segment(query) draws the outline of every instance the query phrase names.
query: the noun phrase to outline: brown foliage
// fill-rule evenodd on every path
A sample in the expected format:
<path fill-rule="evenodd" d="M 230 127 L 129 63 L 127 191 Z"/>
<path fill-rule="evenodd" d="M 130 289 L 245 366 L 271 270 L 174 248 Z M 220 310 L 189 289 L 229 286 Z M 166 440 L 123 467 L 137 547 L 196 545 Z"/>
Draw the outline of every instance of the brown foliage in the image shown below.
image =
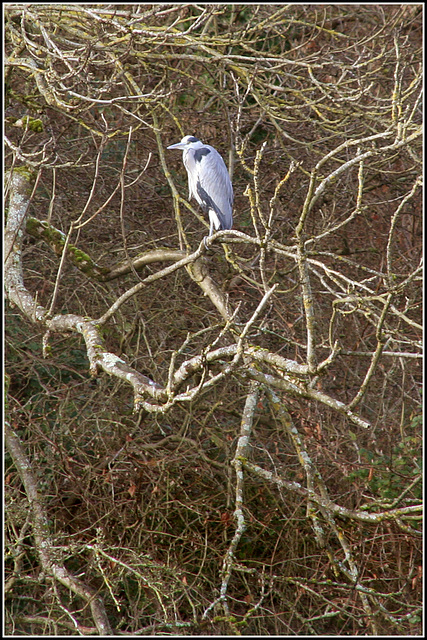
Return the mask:
<path fill-rule="evenodd" d="M 6 457 L 6 543 L 7 633 L 19 635 L 109 633 L 153 635 L 417 635 L 420 630 L 421 553 L 420 530 L 421 301 L 421 7 L 408 5 L 47 5 L 10 5 L 6 11 L 6 160 L 11 212 L 16 212 L 19 196 L 30 205 L 14 234 L 7 228 L 12 253 L 7 256 L 6 366 L 8 381 L 9 452 Z M 164 149 L 189 133 L 218 148 L 230 167 L 235 195 L 235 229 L 216 238 L 208 255 L 199 246 L 207 224 L 194 202 L 186 202 L 187 182 L 179 155 Z M 11 276 L 14 255 L 22 266 L 25 297 Z M 138 287 L 116 309 L 111 306 L 138 283 Z M 94 592 L 100 597 L 98 610 L 88 607 Z M 189 264 L 174 268 L 186 256 Z"/>

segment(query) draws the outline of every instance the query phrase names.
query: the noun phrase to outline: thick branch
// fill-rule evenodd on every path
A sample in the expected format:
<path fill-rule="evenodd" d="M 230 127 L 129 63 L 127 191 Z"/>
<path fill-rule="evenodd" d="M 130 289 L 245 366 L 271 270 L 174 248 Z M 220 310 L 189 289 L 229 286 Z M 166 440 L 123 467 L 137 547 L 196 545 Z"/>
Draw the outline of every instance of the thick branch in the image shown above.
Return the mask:
<path fill-rule="evenodd" d="M 7 422 L 5 428 L 5 438 L 7 447 L 22 480 L 32 513 L 32 522 L 35 544 L 43 570 L 47 574 L 53 577 L 64 586 L 83 599 L 90 607 L 94 621 L 100 635 L 114 635 L 107 616 L 102 598 L 97 594 L 97 590 L 89 586 L 71 574 L 58 559 L 58 551 L 50 534 L 48 520 L 42 502 L 42 498 L 37 489 L 37 482 L 32 470 L 31 464 L 24 452 L 19 439 Z"/>

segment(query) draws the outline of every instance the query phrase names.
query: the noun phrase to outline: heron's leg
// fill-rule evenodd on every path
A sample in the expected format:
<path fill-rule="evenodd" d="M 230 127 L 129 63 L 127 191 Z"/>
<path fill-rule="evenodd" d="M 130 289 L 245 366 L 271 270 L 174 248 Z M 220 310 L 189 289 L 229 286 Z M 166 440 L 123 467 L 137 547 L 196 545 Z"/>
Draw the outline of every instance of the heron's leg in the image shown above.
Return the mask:
<path fill-rule="evenodd" d="M 206 241 L 207 239 L 207 237 L 211 237 L 213 235 L 214 227 L 214 222 L 213 218 L 209 212 L 210 225 L 209 232 L 208 236 L 205 236 L 204 239 L 204 244 L 206 249 L 209 250 L 209 248 Z"/>
<path fill-rule="evenodd" d="M 210 220 L 209 237 L 213 235 L 214 227 L 214 221 L 213 216 L 209 215 Z"/>

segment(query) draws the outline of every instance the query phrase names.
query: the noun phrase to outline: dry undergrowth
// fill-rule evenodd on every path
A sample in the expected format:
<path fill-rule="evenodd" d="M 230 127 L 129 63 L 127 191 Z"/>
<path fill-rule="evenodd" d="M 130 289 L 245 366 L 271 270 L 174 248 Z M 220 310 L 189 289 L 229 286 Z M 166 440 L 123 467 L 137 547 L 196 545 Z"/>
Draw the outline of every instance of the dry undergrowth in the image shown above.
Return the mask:
<path fill-rule="evenodd" d="M 150 635 L 419 635 L 420 629 L 421 552 L 420 529 L 421 299 L 421 6 L 412 5 L 121 5 L 42 5 L 9 5 L 6 10 L 6 156 L 9 208 L 5 281 L 10 304 L 6 312 L 6 369 L 8 376 L 8 421 L 6 465 L 6 632 L 11 635 L 133 634 Z M 205 232 L 203 216 L 187 197 L 186 177 L 180 158 L 164 149 L 188 132 L 217 147 L 229 164 L 236 196 L 234 231 L 218 237 L 208 255 L 199 244 Z"/>

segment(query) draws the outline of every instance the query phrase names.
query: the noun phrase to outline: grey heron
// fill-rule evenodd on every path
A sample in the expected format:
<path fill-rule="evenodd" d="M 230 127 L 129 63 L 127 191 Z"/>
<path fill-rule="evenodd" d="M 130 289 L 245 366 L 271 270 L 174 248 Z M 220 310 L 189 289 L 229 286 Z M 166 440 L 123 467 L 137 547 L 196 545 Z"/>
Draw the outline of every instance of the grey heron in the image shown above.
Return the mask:
<path fill-rule="evenodd" d="M 213 230 L 231 229 L 233 224 L 232 210 L 233 200 L 233 189 L 227 168 L 221 155 L 211 146 L 205 144 L 196 137 L 188 135 L 182 138 L 181 142 L 168 146 L 167 149 L 179 149 L 183 151 L 183 162 L 188 174 L 189 198 L 194 197 L 204 212 L 208 213 L 210 222 L 209 237 L 213 234 Z"/>

